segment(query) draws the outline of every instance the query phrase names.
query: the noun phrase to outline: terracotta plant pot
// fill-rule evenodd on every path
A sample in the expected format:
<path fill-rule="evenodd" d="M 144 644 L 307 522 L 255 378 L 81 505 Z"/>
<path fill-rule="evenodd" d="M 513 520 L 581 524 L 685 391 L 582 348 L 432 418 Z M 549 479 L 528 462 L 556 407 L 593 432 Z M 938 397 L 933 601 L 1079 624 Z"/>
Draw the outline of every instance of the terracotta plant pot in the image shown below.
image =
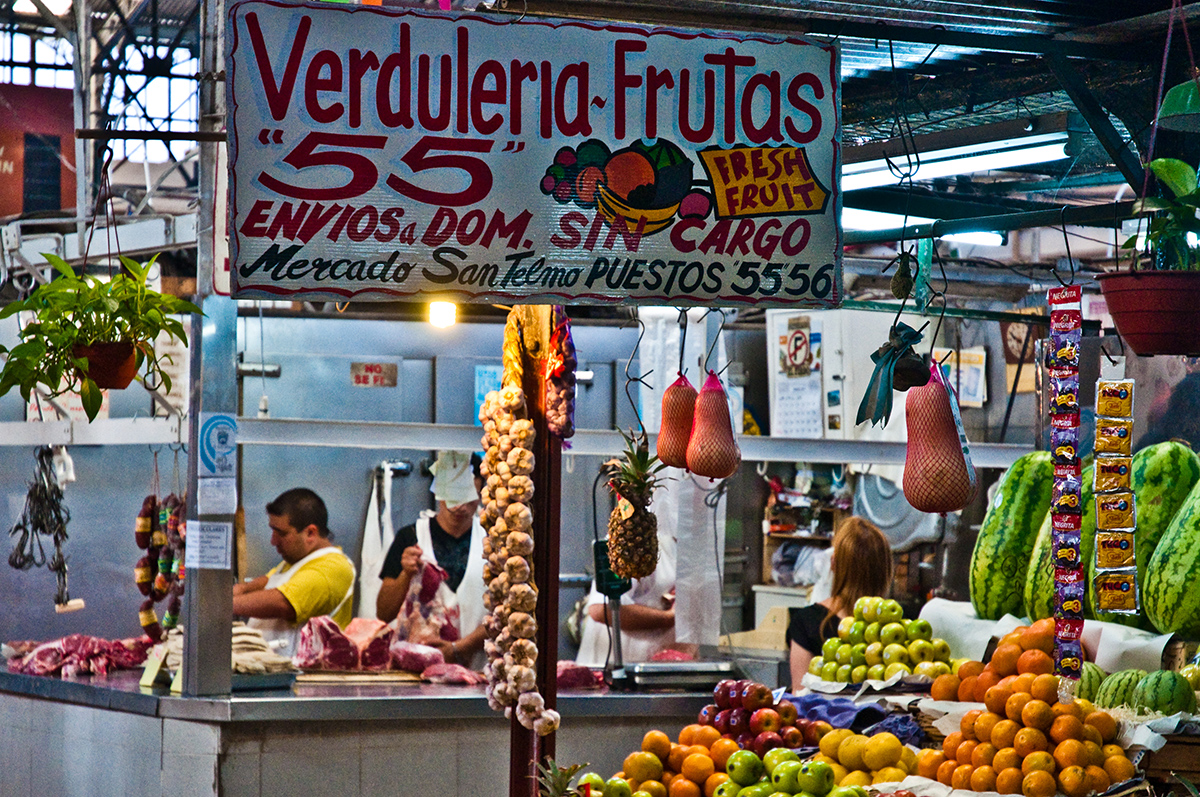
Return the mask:
<path fill-rule="evenodd" d="M 1108 307 L 1118 331 L 1128 346 L 1138 355 L 1200 355 L 1200 271 L 1137 271 L 1105 274 L 1097 277 Z"/>
<path fill-rule="evenodd" d="M 121 342 L 99 343 L 88 346 L 77 345 L 73 349 L 73 353 L 76 358 L 88 358 L 88 375 L 100 388 L 121 389 L 128 387 L 136 374 L 136 360 L 134 347 L 131 342 Z"/>

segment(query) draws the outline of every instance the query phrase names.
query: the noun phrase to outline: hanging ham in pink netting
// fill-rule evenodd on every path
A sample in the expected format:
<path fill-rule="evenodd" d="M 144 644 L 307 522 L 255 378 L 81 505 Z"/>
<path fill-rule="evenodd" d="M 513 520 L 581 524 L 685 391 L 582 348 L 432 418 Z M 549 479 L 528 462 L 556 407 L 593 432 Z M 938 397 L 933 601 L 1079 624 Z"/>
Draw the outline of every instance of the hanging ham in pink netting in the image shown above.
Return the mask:
<path fill-rule="evenodd" d="M 422 568 L 411 580 L 408 591 L 397 620 L 397 634 L 399 639 L 418 644 L 428 644 L 438 641 L 457 641 L 459 637 L 459 610 L 452 600 L 453 593 L 445 583 L 448 575 L 443 568 L 428 562 L 422 562 Z"/>

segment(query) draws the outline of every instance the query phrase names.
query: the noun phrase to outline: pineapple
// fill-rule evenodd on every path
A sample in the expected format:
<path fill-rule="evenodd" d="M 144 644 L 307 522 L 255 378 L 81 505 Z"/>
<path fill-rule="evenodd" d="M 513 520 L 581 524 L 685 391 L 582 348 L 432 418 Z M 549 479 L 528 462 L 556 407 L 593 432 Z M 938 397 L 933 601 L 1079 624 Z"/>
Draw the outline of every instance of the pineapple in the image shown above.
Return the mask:
<path fill-rule="evenodd" d="M 649 453 L 648 442 L 645 432 L 635 436 L 631 431 L 630 435 L 621 434 L 627 444 L 624 458 L 611 460 L 606 466 L 611 474 L 609 487 L 618 497 L 617 505 L 610 516 L 608 526 L 608 548 L 610 564 L 614 573 L 624 578 L 644 578 L 654 572 L 658 561 L 657 517 L 647 508 L 659 479 L 656 474 L 667 466 Z"/>
<path fill-rule="evenodd" d="M 571 786 L 571 781 L 575 774 L 587 764 L 580 764 L 572 765 L 560 769 L 553 759 L 548 759 L 548 766 L 538 763 L 537 768 L 540 773 L 538 777 L 540 797 L 576 797 L 581 793 Z"/>

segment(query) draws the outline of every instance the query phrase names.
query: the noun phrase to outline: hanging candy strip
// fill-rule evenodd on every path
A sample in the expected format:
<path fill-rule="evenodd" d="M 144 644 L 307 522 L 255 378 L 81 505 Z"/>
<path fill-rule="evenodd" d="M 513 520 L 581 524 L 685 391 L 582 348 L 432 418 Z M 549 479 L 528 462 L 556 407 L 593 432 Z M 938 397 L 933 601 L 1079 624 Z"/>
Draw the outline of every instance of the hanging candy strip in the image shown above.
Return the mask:
<path fill-rule="evenodd" d="M 1081 289 L 1078 285 L 1049 290 L 1050 322 L 1049 348 L 1047 354 L 1051 391 L 1051 451 L 1054 464 L 1054 479 L 1052 493 L 1052 555 L 1055 568 L 1055 655 L 1056 673 L 1067 679 L 1079 679 L 1084 658 L 1080 639 L 1083 627 L 1083 611 L 1086 583 L 1081 556 L 1082 483 L 1079 453 L 1080 421 L 1078 397 L 1080 348 L 1082 335 Z"/>

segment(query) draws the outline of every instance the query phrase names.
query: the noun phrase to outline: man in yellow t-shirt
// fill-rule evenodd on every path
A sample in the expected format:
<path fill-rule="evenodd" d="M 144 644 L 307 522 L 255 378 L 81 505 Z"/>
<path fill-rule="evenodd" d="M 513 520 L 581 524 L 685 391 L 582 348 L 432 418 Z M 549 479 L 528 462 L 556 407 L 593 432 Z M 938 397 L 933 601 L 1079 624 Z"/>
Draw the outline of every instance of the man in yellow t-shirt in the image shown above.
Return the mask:
<path fill-rule="evenodd" d="M 304 488 L 295 488 L 285 492 L 267 505 L 266 509 L 272 534 L 271 542 L 284 561 L 262 577 L 233 586 L 233 614 L 251 618 L 248 624 L 260 630 L 269 642 L 277 642 L 278 652 L 284 655 L 293 655 L 298 631 L 311 617 L 329 615 L 343 628 L 352 620 L 352 602 L 355 571 L 353 564 L 330 539 L 327 510 L 323 501 L 314 491 Z"/>

